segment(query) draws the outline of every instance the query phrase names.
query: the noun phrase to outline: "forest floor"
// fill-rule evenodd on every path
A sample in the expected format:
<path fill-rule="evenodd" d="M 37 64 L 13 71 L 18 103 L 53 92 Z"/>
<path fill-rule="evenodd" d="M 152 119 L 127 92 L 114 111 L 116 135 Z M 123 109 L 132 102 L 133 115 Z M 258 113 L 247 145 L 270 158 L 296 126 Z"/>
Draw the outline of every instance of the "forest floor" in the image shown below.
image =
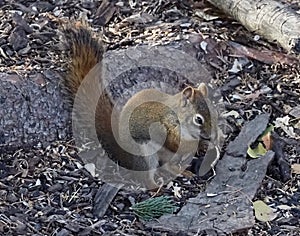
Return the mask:
<path fill-rule="evenodd" d="M 300 63 L 285 65 L 278 62 L 271 52 L 276 52 L 283 61 L 293 61 L 293 55 L 288 56 L 284 50 L 274 43 L 270 43 L 257 35 L 247 31 L 243 26 L 204 1 L 176 0 L 119 1 L 112 4 L 105 0 L 100 7 L 100 1 L 75 1 L 71 0 L 49 1 L 22 1 L 0 1 L 0 47 L 0 72 L 16 73 L 25 79 L 48 69 L 63 74 L 68 60 L 61 53 L 62 46 L 59 31 L 60 25 L 75 20 L 84 19 L 88 21 L 92 29 L 101 33 L 108 50 L 116 50 L 142 45 L 166 45 L 171 42 L 189 40 L 200 51 L 208 50 L 211 55 L 204 59 L 209 66 L 212 79 L 211 86 L 220 92 L 225 110 L 225 119 L 231 130 L 226 137 L 224 148 L 237 136 L 245 123 L 262 113 L 270 113 L 270 124 L 274 125 L 280 147 L 275 152 L 276 157 L 269 167 L 254 200 L 264 200 L 276 213 L 276 217 L 268 222 L 256 221 L 253 227 L 235 235 L 300 235 L 300 146 L 299 142 L 300 130 Z M 121 189 L 110 205 L 104 217 L 98 220 L 93 214 L 93 200 L 99 188 L 103 183 L 89 172 L 77 155 L 78 151 L 70 137 L 68 140 L 58 140 L 46 147 L 34 147 L 30 150 L 20 149 L 14 152 L 0 153 L 0 235 L 192 235 L 187 232 L 175 232 L 161 231 L 147 226 L 130 209 L 131 203 L 143 201 L 152 195 L 148 192 Z M 174 186 L 180 187 L 180 197 L 170 189 L 165 188 L 164 194 L 170 196 L 179 208 L 185 205 L 189 198 L 194 197 L 203 190 L 208 183 L 198 177 L 188 180 L 182 177 L 173 181 Z M 237 52 L 234 48 L 229 46 L 231 41 L 253 49 L 259 60 L 248 57 L 236 56 Z M 300 15 L 300 5 L 298 1 L 287 1 Z M 208 39 L 206 46 L 201 43 L 203 39 Z M 211 235 L 199 231 L 199 235 Z M 288 169 L 281 169 L 284 164 Z"/>

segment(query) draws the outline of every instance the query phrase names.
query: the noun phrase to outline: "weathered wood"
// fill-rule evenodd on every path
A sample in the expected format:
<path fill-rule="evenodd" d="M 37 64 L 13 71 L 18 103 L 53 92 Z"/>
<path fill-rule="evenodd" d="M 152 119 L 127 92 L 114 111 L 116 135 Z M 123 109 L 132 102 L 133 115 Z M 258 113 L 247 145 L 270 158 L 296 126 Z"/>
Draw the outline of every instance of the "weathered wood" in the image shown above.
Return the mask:
<path fill-rule="evenodd" d="M 289 51 L 300 53 L 300 15 L 286 5 L 284 5 L 278 1 L 272 0 L 207 0 L 211 3 L 239 21 L 250 31 L 261 35 L 272 42 L 276 41 L 284 48 Z"/>
<path fill-rule="evenodd" d="M 232 233 L 249 228 L 253 227 L 255 221 L 251 202 L 265 175 L 268 165 L 273 158 L 275 152 L 269 151 L 265 156 L 247 161 L 245 152 L 249 143 L 257 138 L 265 129 L 268 123 L 269 116 L 264 114 L 259 116 L 244 126 L 239 135 L 228 147 L 225 155 L 218 163 L 216 167 L 216 175 L 207 187 L 205 192 L 200 193 L 197 197 L 190 199 L 186 205 L 181 209 L 177 215 L 162 216 L 158 222 L 149 222 L 148 225 L 150 227 L 174 231 L 181 231 L 188 232 L 193 234 L 205 231 L 215 231 L 219 233 Z"/>
<path fill-rule="evenodd" d="M 103 217 L 107 210 L 110 204 L 118 192 L 122 185 L 111 185 L 107 183 L 106 183 L 100 187 L 94 199 L 94 203 L 93 212 L 94 216 L 98 217 L 99 218 Z"/>

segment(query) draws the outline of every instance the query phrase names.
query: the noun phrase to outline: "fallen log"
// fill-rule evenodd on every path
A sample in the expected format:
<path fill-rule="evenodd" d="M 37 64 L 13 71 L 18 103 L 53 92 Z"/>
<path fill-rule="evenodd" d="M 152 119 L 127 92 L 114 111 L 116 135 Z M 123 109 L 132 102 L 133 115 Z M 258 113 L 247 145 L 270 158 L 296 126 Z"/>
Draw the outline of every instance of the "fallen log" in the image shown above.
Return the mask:
<path fill-rule="evenodd" d="M 277 41 L 284 49 L 290 52 L 299 53 L 300 51 L 300 14 L 287 6 L 275 0 L 208 0 L 209 2 L 237 20 L 250 31 L 258 34 L 264 37 L 271 42 Z"/>

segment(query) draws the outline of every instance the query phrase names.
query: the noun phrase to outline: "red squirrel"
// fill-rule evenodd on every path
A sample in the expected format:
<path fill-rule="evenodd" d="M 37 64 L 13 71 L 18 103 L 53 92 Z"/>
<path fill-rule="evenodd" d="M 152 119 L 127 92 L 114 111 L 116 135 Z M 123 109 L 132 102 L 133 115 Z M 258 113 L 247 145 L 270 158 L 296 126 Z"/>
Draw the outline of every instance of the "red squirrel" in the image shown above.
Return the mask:
<path fill-rule="evenodd" d="M 94 115 L 96 133 L 104 150 L 106 151 L 110 158 L 123 167 L 131 170 L 142 171 L 148 171 L 147 176 L 143 176 L 148 188 L 155 188 L 158 186 L 155 176 L 157 167 L 164 165 L 166 170 L 176 175 L 184 171 L 187 165 L 180 166 L 181 158 L 185 159 L 194 155 L 197 150 L 207 147 L 206 141 L 210 139 L 212 127 L 214 125 L 207 102 L 208 90 L 205 84 L 201 83 L 198 87 L 194 87 L 188 86 L 178 93 L 174 95 L 167 94 L 155 89 L 145 89 L 132 96 L 121 110 L 117 122 L 119 126 L 112 126 L 114 104 L 107 94 L 102 94 L 96 104 Z M 104 83 L 99 71 L 92 69 L 98 66 L 100 71 L 104 51 L 102 42 L 92 36 L 91 32 L 85 24 L 76 24 L 64 28 L 66 50 L 70 59 L 67 73 L 64 79 L 65 86 L 70 93 L 72 97 L 75 97 L 78 89 L 86 77 L 92 78 L 97 76 L 98 86 L 98 90 L 104 90 Z M 147 145 L 151 139 L 158 143 L 163 142 L 162 146 L 157 152 L 146 155 L 138 155 L 138 151 L 143 152 L 143 150 L 136 150 L 136 145 Z M 175 153 L 176 164 L 170 162 Z M 81 119 L 85 119 L 85 115 L 81 114 Z M 76 111 L 80 117 L 80 111 Z M 154 97 L 156 101 L 151 101 Z M 162 136 L 165 140 L 160 140 Z M 157 127 L 152 126 L 155 123 Z"/>

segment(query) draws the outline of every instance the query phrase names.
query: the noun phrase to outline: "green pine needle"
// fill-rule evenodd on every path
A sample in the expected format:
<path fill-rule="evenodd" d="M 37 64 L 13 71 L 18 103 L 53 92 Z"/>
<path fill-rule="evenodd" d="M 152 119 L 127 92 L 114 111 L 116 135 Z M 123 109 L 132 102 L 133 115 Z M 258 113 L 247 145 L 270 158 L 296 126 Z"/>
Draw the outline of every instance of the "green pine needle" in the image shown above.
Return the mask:
<path fill-rule="evenodd" d="M 170 200 L 170 197 L 166 196 L 159 196 L 161 197 L 151 198 L 146 200 L 142 202 L 136 204 L 131 207 L 135 215 L 144 220 L 151 220 L 155 218 L 157 218 L 165 214 L 172 214 L 177 208 L 172 200 Z"/>

